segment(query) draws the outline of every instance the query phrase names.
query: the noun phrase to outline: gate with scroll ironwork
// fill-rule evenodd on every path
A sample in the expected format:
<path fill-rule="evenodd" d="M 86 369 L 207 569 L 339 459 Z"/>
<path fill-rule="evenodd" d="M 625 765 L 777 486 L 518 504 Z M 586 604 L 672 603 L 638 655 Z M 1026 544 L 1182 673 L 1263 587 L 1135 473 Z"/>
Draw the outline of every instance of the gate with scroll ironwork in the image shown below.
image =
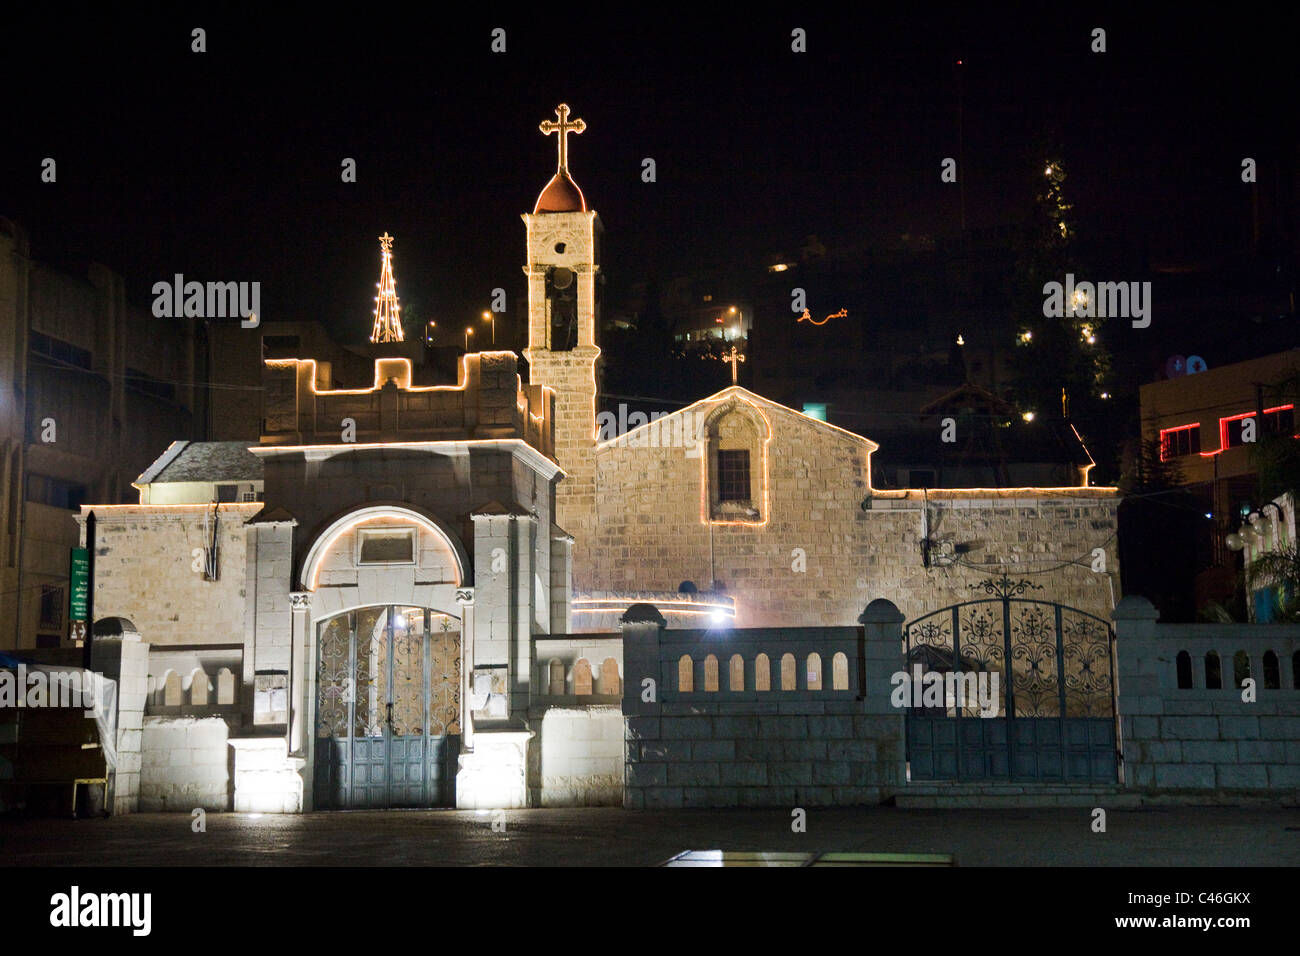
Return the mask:
<path fill-rule="evenodd" d="M 1005 576 L 970 586 L 993 596 L 954 605 L 910 621 L 904 626 L 903 647 L 909 680 L 906 717 L 907 755 L 911 780 L 1015 781 L 1115 784 L 1118 759 L 1115 714 L 1113 632 L 1108 622 L 1078 609 L 1021 596 L 1040 587 L 1025 580 L 1012 581 Z M 976 687 L 985 693 L 972 700 Z"/>
<path fill-rule="evenodd" d="M 459 621 L 429 609 L 388 605 L 362 608 L 339 615 L 319 624 L 318 642 L 314 786 L 313 803 L 319 809 L 455 806 L 454 788 L 460 737 L 460 687 L 461 671 Z"/>

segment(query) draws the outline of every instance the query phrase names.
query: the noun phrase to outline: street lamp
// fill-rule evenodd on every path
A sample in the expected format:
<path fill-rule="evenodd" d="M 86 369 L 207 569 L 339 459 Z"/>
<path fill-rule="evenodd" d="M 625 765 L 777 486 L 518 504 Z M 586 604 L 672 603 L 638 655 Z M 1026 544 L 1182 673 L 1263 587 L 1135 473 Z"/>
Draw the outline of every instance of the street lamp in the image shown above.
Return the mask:
<path fill-rule="evenodd" d="M 495 346 L 495 324 L 494 315 L 488 311 L 484 311 L 482 314 L 483 320 L 491 322 L 491 330 L 492 328 L 491 337 L 492 345 Z"/>
<path fill-rule="evenodd" d="M 467 326 L 465 332 L 465 346 L 464 348 L 465 352 L 468 352 L 468 338 L 473 334 L 474 330 L 472 326 Z"/>

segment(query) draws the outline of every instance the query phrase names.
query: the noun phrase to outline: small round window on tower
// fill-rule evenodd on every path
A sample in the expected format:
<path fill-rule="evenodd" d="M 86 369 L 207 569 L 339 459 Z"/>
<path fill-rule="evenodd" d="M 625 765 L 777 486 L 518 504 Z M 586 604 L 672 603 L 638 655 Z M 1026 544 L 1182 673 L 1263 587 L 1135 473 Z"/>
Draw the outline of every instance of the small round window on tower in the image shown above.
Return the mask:
<path fill-rule="evenodd" d="M 563 242 L 559 242 L 555 245 L 554 249 L 557 254 L 564 254 L 567 245 Z"/>

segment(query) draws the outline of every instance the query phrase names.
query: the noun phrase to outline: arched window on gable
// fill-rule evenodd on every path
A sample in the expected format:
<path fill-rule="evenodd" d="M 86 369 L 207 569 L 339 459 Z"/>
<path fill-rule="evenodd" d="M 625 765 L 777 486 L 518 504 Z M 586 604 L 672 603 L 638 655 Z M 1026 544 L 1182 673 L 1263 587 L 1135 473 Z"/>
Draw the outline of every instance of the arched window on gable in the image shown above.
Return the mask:
<path fill-rule="evenodd" d="M 757 409 L 746 401 L 732 400 L 721 405 L 706 417 L 704 430 L 707 452 L 707 497 L 710 521 L 760 524 L 770 517 L 763 513 L 767 499 L 765 483 L 767 479 L 764 455 L 766 441 L 770 438 L 770 427 Z"/>

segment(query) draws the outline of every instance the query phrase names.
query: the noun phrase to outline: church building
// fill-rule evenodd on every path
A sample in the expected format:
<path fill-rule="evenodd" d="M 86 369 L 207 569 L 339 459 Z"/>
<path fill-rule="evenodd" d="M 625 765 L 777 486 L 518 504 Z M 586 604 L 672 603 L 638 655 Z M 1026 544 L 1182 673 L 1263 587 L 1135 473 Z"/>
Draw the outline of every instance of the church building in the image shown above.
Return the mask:
<path fill-rule="evenodd" d="M 330 362 L 306 355 L 264 361 L 262 432 L 245 442 L 175 442 L 138 478 L 139 504 L 82 506 L 82 542 L 94 513 L 96 637 L 148 645 L 147 675 L 123 683 L 114 807 L 119 810 L 215 808 L 279 813 L 321 809 L 447 806 L 481 808 L 624 803 L 624 643 L 619 624 L 656 608 L 668 628 L 854 627 L 869 600 L 888 595 L 909 618 L 967 597 L 976 581 L 997 573 L 1034 574 L 1058 601 L 1106 615 L 1114 601 L 1116 492 L 1087 486 L 1085 468 L 1077 487 L 874 492 L 870 483 L 873 441 L 794 411 L 734 384 L 667 417 L 603 438 L 597 425 L 600 365 L 597 281 L 603 227 L 568 170 L 568 137 L 586 128 L 563 104 L 541 130 L 557 137 L 558 167 L 525 220 L 528 300 L 527 382 L 513 351 L 464 354 L 455 384 L 432 381 L 404 353 L 388 235 L 384 234 L 372 378 L 344 382 Z"/>

